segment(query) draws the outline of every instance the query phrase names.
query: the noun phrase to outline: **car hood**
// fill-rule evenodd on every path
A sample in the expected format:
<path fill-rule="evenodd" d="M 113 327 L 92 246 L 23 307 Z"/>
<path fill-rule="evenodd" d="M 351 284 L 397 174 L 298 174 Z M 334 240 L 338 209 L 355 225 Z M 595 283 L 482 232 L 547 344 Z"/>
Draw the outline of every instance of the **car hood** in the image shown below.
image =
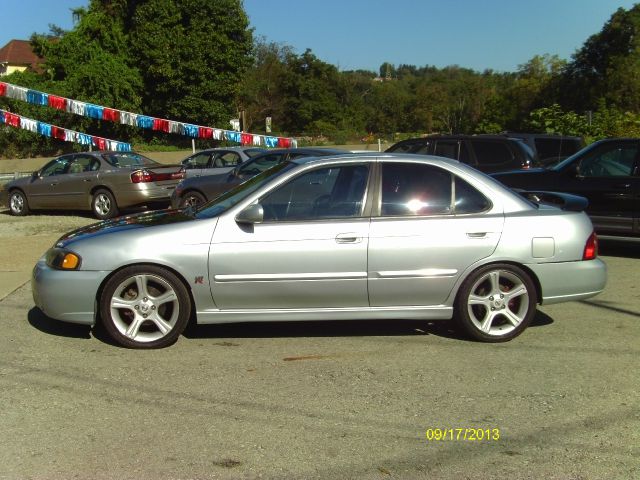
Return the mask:
<path fill-rule="evenodd" d="M 194 221 L 194 217 L 186 212 L 185 208 L 178 210 L 167 210 L 147 212 L 131 215 L 122 216 L 88 225 L 69 232 L 60 237 L 56 243 L 57 247 L 64 247 L 74 242 L 102 236 L 119 232 L 186 222 Z"/>

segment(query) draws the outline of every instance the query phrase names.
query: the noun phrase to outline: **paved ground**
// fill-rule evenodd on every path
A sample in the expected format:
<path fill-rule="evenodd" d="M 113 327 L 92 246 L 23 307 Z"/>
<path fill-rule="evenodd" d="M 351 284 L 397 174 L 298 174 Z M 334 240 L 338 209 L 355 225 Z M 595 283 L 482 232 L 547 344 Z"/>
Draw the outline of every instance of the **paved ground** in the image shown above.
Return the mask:
<path fill-rule="evenodd" d="M 636 245 L 604 248 L 611 282 L 603 294 L 591 300 L 541 308 L 532 327 L 511 343 L 490 345 L 463 340 L 442 323 L 406 322 L 328 322 L 197 327 L 170 348 L 159 351 L 132 351 L 112 346 L 99 331 L 52 321 L 32 308 L 30 286 L 24 283 L 0 302 L 0 479 L 75 479 L 343 478 L 514 479 L 640 479 L 640 255 Z M 24 272 L 61 232 L 92 219 L 51 215 L 16 219 L 0 212 L 0 278 L 5 277 L 9 266 Z M 490 441 L 426 440 L 427 429 L 490 428 Z"/>

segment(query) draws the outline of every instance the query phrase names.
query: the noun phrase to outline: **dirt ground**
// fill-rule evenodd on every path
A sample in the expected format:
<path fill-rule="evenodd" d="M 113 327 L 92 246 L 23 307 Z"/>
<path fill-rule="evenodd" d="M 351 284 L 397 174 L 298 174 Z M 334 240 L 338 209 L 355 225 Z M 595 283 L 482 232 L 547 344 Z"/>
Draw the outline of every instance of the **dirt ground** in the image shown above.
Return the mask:
<path fill-rule="evenodd" d="M 530 328 L 510 343 L 490 345 L 467 341 L 445 324 L 410 321 L 270 323 L 200 326 L 190 330 L 174 346 L 157 352 L 120 349 L 96 329 L 53 321 L 34 309 L 28 282 L 0 301 L 0 479 L 237 479 L 417 478 L 424 479 L 532 479 L 571 480 L 640 479 L 640 288 L 637 283 L 640 259 L 637 246 L 603 245 L 603 258 L 609 266 L 609 283 L 604 293 L 590 300 L 542 307 Z M 95 221 L 87 215 L 50 214 L 15 218 L 0 210 L 0 276 L 5 268 L 30 270 L 36 259 L 65 231 Z M 427 431 L 435 429 L 491 429 L 492 440 L 476 441 L 427 439 Z"/>

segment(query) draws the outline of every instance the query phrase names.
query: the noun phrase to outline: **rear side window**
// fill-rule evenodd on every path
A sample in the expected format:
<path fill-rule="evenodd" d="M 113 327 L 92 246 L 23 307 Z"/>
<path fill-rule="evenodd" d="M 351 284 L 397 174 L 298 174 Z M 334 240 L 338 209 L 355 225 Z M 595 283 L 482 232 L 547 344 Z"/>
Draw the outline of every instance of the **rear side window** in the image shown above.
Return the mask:
<path fill-rule="evenodd" d="M 210 157 L 210 153 L 199 153 L 183 161 L 183 164 L 187 169 L 204 168 L 206 167 L 209 161 Z"/>
<path fill-rule="evenodd" d="M 428 154 L 429 142 L 425 141 L 417 141 L 413 140 L 415 141 L 401 142 L 390 147 L 386 152 L 393 153 L 407 153 L 424 154 Z"/>
<path fill-rule="evenodd" d="M 445 170 L 429 165 L 409 163 L 389 163 L 383 163 L 382 170 L 381 216 L 403 216 L 447 214 L 452 212 L 451 204 L 452 174 Z"/>
<path fill-rule="evenodd" d="M 491 202 L 486 197 L 464 180 L 458 177 L 455 177 L 455 195 L 454 214 L 465 214 L 478 213 L 487 210 L 491 207 Z"/>
<path fill-rule="evenodd" d="M 513 162 L 514 158 L 513 153 L 504 142 L 485 140 L 475 139 L 472 140 L 472 144 L 478 164 L 487 166 L 492 165 L 505 165 Z"/>
<path fill-rule="evenodd" d="M 469 157 L 467 147 L 465 141 L 456 141 L 438 140 L 435 147 L 434 154 L 435 155 L 458 160 L 464 163 L 469 163 Z"/>

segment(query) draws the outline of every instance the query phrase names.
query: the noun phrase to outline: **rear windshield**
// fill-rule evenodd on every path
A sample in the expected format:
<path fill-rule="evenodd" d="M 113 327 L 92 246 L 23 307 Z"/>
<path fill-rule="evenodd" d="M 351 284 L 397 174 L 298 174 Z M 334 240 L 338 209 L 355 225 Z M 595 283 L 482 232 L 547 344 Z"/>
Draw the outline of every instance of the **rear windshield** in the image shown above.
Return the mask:
<path fill-rule="evenodd" d="M 128 167 L 151 166 L 158 165 L 158 163 L 153 160 L 138 153 L 122 152 L 114 152 L 110 153 L 106 153 L 101 156 L 111 165 L 115 167 Z"/>

